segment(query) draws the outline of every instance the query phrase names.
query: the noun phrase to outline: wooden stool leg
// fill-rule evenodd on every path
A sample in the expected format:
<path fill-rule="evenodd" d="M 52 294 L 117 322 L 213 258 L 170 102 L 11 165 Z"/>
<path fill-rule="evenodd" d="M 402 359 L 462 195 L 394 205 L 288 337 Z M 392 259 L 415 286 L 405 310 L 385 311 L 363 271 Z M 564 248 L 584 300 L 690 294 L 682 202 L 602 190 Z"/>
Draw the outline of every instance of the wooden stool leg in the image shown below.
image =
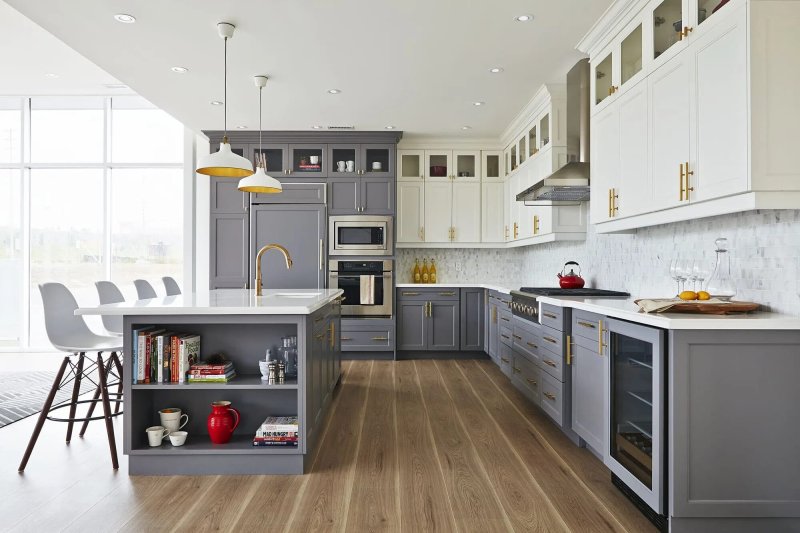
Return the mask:
<path fill-rule="evenodd" d="M 69 356 L 65 356 L 48 395 L 46 399 L 39 417 L 21 462 L 18 468 L 18 472 L 24 471 L 42 428 L 59 387 L 62 378 L 65 372 L 69 360 Z"/>
<path fill-rule="evenodd" d="M 83 437 L 88 427 L 89 420 L 92 416 L 97 402 L 100 397 L 101 393 L 101 388 L 99 384 L 98 384 L 93 397 L 93 401 L 89 405 L 89 407 L 86 415 L 86 419 L 83 423 L 79 435 L 81 437 Z M 106 373 L 110 369 L 112 362 L 110 358 L 106 365 Z"/>
<path fill-rule="evenodd" d="M 70 421 L 68 423 L 66 437 L 66 443 L 70 443 L 71 439 L 74 422 L 72 420 L 75 416 L 77 406 L 77 402 L 80 390 L 85 358 L 85 353 L 81 351 L 75 372 L 75 375 L 71 399 L 71 403 L 69 411 L 69 417 Z"/>
<path fill-rule="evenodd" d="M 117 452 L 113 426 L 111 409 L 109 400 L 105 367 L 103 364 L 102 355 L 98 353 L 97 361 L 100 377 L 101 392 L 103 408 L 112 461 L 112 465 L 115 470 L 119 468 L 118 463 Z"/>
<path fill-rule="evenodd" d="M 112 352 L 112 356 L 119 378 L 119 383 L 117 389 L 117 399 L 115 409 L 115 414 L 119 413 L 122 405 L 123 395 L 123 367 L 121 362 L 116 352 Z"/>

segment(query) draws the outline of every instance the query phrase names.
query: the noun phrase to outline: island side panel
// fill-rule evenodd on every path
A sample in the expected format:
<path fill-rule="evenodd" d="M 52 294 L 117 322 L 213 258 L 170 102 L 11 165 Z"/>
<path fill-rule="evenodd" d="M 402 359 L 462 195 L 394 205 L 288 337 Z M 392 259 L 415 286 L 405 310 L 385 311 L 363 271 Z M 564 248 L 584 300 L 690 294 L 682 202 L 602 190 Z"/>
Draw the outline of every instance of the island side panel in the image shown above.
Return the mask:
<path fill-rule="evenodd" d="M 800 437 L 800 332 L 786 331 L 674 331 L 670 331 L 669 392 L 670 503 L 673 531 L 708 531 L 723 530 L 731 525 L 731 518 L 752 517 L 792 520 L 800 527 L 800 455 L 797 447 Z"/>

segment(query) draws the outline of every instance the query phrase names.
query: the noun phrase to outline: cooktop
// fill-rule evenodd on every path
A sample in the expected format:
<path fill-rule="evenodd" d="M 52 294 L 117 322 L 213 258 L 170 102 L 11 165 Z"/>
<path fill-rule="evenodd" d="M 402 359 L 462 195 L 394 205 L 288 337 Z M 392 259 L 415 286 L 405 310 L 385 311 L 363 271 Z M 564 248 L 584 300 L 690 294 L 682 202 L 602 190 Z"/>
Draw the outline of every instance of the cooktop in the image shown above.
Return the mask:
<path fill-rule="evenodd" d="M 591 288 L 580 288 L 568 289 L 549 287 L 550 288 L 522 287 L 519 292 L 527 293 L 532 295 L 549 296 L 582 296 L 587 297 L 591 296 L 606 297 L 626 297 L 631 295 L 626 292 L 615 291 Z"/>

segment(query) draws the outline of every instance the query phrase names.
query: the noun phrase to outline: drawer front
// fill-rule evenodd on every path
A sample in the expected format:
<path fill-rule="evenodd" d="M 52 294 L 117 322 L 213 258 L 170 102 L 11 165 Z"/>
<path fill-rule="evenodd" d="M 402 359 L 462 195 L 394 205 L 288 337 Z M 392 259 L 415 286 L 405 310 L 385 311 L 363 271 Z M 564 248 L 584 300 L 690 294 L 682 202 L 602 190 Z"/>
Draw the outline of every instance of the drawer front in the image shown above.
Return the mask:
<path fill-rule="evenodd" d="M 573 336 L 589 339 L 597 342 L 600 330 L 600 322 L 603 316 L 578 310 L 573 310 L 571 331 Z"/>
<path fill-rule="evenodd" d="M 564 401 L 563 392 L 563 384 L 548 374 L 544 372 L 541 375 L 541 407 L 559 426 L 563 426 Z"/>
<path fill-rule="evenodd" d="M 513 332 L 512 328 L 501 323 L 499 329 L 500 342 L 505 345 L 509 347 L 513 347 Z"/>
<path fill-rule="evenodd" d="M 498 307 L 498 313 L 499 323 L 501 326 L 504 325 L 509 328 L 512 327 L 512 323 L 513 317 L 511 312 L 502 305 Z"/>
<path fill-rule="evenodd" d="M 539 361 L 541 350 L 540 346 L 541 342 L 540 338 L 538 334 L 520 326 L 515 324 L 512 335 L 514 350 L 526 356 L 532 361 Z"/>
<path fill-rule="evenodd" d="M 434 300 L 439 301 L 459 301 L 459 288 L 448 288 L 444 287 L 435 289 L 431 289 L 427 288 L 397 288 L 398 299 L 418 301 L 430 301 Z"/>
<path fill-rule="evenodd" d="M 556 353 L 562 353 L 563 335 L 562 331 L 547 327 L 542 327 L 540 331 L 539 339 L 541 342 L 541 347 Z"/>
<path fill-rule="evenodd" d="M 563 308 L 558 307 L 542 303 L 540 311 L 540 320 L 541 324 L 563 331 L 564 330 L 563 319 Z"/>
<path fill-rule="evenodd" d="M 514 361 L 514 365 L 512 369 L 513 375 L 513 380 L 518 389 L 537 405 L 541 405 L 541 372 L 539 368 L 524 357 L 515 354 Z"/>
<path fill-rule="evenodd" d="M 261 204 L 265 203 L 274 204 L 324 204 L 326 201 L 326 187 L 325 183 L 282 183 L 282 190 L 280 194 L 257 193 L 253 195 L 252 202 L 256 204 Z"/>
<path fill-rule="evenodd" d="M 564 381 L 563 373 L 564 361 L 562 354 L 554 352 L 546 346 L 539 353 L 539 360 L 540 368 L 542 369 L 553 377 L 560 381 Z"/>
<path fill-rule="evenodd" d="M 356 330 L 346 330 L 341 332 L 341 349 L 344 351 L 390 351 L 394 349 L 394 330 L 388 328 L 384 330 L 372 330 L 368 331 Z"/>
<path fill-rule="evenodd" d="M 501 343 L 500 347 L 499 364 L 500 368 L 508 377 L 512 377 L 513 352 L 510 346 Z"/>

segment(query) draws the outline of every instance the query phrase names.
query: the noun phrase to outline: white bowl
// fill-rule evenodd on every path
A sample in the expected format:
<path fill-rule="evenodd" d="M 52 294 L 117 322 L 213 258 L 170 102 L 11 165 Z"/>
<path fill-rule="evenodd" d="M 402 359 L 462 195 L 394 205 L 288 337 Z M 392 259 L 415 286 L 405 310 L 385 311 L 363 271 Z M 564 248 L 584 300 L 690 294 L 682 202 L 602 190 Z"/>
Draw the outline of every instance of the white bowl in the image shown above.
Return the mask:
<path fill-rule="evenodd" d="M 174 431 L 169 434 L 169 440 L 173 446 L 182 446 L 185 442 L 187 438 L 188 434 L 186 431 Z"/>

